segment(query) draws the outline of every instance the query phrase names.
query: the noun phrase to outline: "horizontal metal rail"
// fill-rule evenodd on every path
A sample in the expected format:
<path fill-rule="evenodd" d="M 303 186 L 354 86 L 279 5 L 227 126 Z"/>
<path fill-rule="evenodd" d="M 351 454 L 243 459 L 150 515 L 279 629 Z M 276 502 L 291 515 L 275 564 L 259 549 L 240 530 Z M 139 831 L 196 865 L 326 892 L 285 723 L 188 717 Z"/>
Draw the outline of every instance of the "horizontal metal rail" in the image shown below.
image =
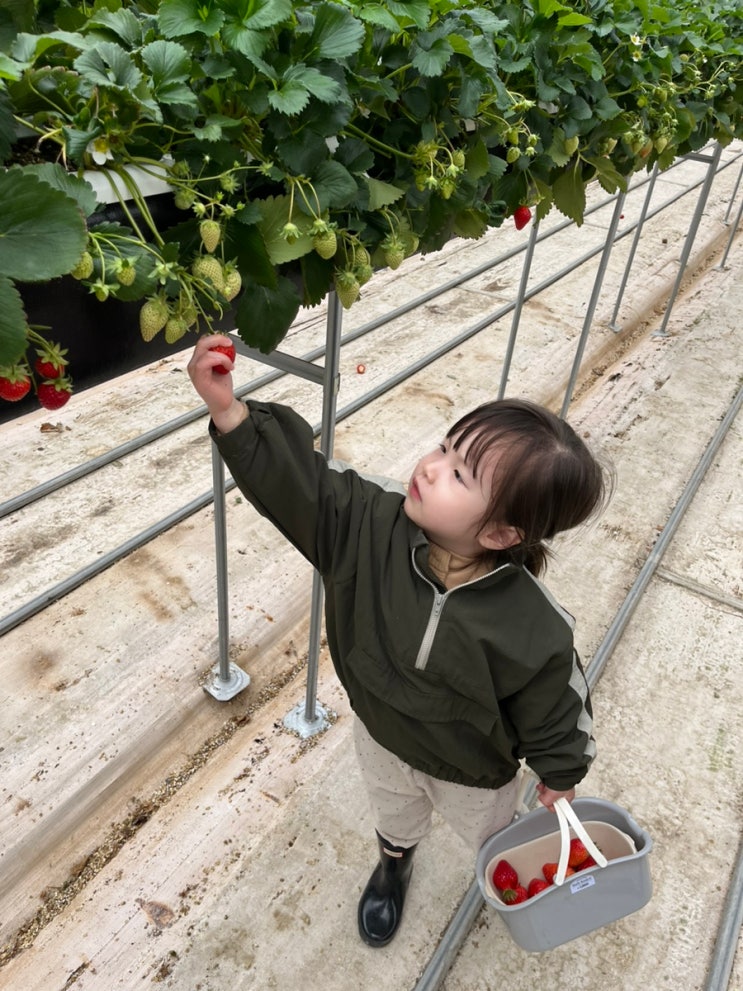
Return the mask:
<path fill-rule="evenodd" d="M 215 497 L 212 489 L 165 517 L 0 619 L 0 637 L 128 555 L 211 503 Z M 206 415 L 206 406 L 201 406 L 98 457 L 0 505 L 0 518 L 29 504 L 152 442 L 188 425 Z M 514 310 L 517 303 L 512 300 L 345 406 L 337 410 L 336 423 L 350 416 Z M 522 245 L 500 255 L 497 259 L 480 265 L 349 333 L 341 338 L 342 346 L 401 316 L 432 298 L 457 287 L 527 249 Z M 523 298 L 530 300 L 604 251 L 601 243 L 529 289 Z M 288 373 L 280 370 L 266 374 L 236 390 L 236 395 L 243 397 Z M 704 177 L 684 187 L 649 213 L 650 217 L 662 212 L 705 182 Z M 294 362 L 312 361 L 324 355 L 326 347 L 320 346 Z M 543 240 L 572 225 L 572 221 L 566 221 L 537 238 Z M 635 224 L 630 224 L 617 234 L 616 241 L 628 236 L 635 230 Z M 589 213 L 615 202 L 615 196 L 590 209 Z M 639 181 L 632 189 L 640 188 L 651 180 L 647 177 Z M 234 488 L 234 481 L 228 479 L 225 492 Z M 737 160 L 737 156 L 720 167 L 720 171 Z M 315 426 L 315 435 L 319 435 L 320 427 Z"/>
<path fill-rule="evenodd" d="M 591 691 L 595 687 L 638 605 L 649 583 L 691 503 L 740 409 L 743 398 L 743 386 L 737 394 L 691 475 L 665 525 L 586 670 L 586 677 Z M 485 903 L 476 880 L 470 886 L 413 991 L 437 991 L 451 968 L 477 916 Z M 740 926 L 740 920 L 736 931 L 734 923 L 741 911 L 740 883 L 736 871 L 731 883 L 729 902 L 730 921 L 726 918 L 720 933 L 725 935 L 726 945 L 719 950 L 726 963 L 717 968 L 722 974 L 726 968 L 731 944 L 735 942 Z M 725 991 L 725 985 L 718 984 L 707 987 L 706 991 Z"/>
<path fill-rule="evenodd" d="M 0 504 L 0 519 L 11 514 L 56 491 L 191 424 L 206 415 L 206 407 L 200 406 L 101 455 L 48 480 Z M 420 295 L 377 318 L 342 336 L 341 347 L 352 342 L 502 264 L 526 250 L 528 245 L 522 244 Z M 293 372 L 298 373 L 298 366 L 324 357 L 326 348 L 322 344 L 299 358 L 289 355 L 282 355 L 274 359 L 252 349 L 241 349 L 243 353 L 257 360 L 274 364 L 281 370 L 268 373 L 237 389 L 235 394 L 241 397 Z M 647 213 L 647 220 L 661 213 L 703 184 L 704 178 L 694 181 Z M 574 224 L 568 219 L 538 236 L 537 244 L 552 237 Z M 611 196 L 592 206 L 586 212 L 587 217 L 611 204 L 615 198 Z M 631 234 L 637 227 L 636 220 L 617 235 L 617 241 Z M 631 186 L 629 192 L 634 192 L 650 182 L 650 177 L 642 177 Z M 721 164 L 717 175 L 743 157 L 741 152 L 728 161 Z M 682 157 L 664 175 L 668 174 L 684 162 Z M 595 253 L 585 256 L 584 261 L 590 260 Z M 317 381 L 323 371 L 318 369 Z"/>

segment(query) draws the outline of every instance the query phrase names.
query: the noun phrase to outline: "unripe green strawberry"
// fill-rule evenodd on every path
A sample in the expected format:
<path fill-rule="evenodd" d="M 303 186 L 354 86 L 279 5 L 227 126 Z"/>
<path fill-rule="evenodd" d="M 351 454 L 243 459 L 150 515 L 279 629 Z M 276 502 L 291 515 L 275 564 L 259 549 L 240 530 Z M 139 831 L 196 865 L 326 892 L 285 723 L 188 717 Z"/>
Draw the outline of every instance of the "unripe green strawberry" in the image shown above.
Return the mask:
<path fill-rule="evenodd" d="M 353 272 L 359 285 L 362 286 L 368 282 L 373 277 L 373 267 L 369 264 L 363 264 L 354 267 Z"/>
<path fill-rule="evenodd" d="M 78 280 L 88 279 L 93 272 L 94 266 L 93 260 L 91 255 L 88 251 L 84 251 L 81 257 L 76 265 L 69 274 L 74 278 Z"/>
<path fill-rule="evenodd" d="M 140 310 L 139 317 L 140 330 L 143 339 L 148 342 L 152 340 L 156 335 L 165 325 L 169 317 L 168 308 L 164 301 L 158 297 L 152 297 L 147 299 Z"/>
<path fill-rule="evenodd" d="M 668 144 L 668 139 L 665 135 L 660 135 L 654 139 L 654 145 L 655 149 L 659 154 L 664 151 Z"/>
<path fill-rule="evenodd" d="M 384 252 L 385 261 L 388 267 L 394 270 L 400 266 L 405 257 L 405 247 L 399 238 L 395 236 L 389 236 L 380 244 Z"/>
<path fill-rule="evenodd" d="M 346 270 L 335 273 L 335 289 L 338 297 L 344 309 L 349 309 L 358 298 L 360 293 L 360 287 L 356 277 L 353 272 Z"/>
<path fill-rule="evenodd" d="M 564 143 L 564 147 L 565 153 L 571 156 L 577 151 L 579 144 L 579 137 L 576 135 L 565 139 Z"/>
<path fill-rule="evenodd" d="M 513 164 L 520 158 L 521 154 L 519 147 L 510 147 L 507 152 L 506 160 L 509 164 Z"/>
<path fill-rule="evenodd" d="M 444 178 L 441 182 L 439 192 L 443 199 L 448 200 L 451 196 L 456 188 L 456 184 L 454 180 L 450 178 Z"/>
<path fill-rule="evenodd" d="M 181 317 L 174 316 L 169 318 L 165 325 L 165 340 L 170 344 L 174 344 L 186 334 L 188 330 L 188 325 L 185 319 Z"/>
<path fill-rule="evenodd" d="M 337 236 L 333 230 L 328 229 L 315 235 L 313 239 L 313 248 L 321 258 L 326 259 L 333 258 L 337 250 Z"/>
<path fill-rule="evenodd" d="M 188 187 L 184 187 L 179 189 L 175 194 L 174 199 L 175 206 L 179 209 L 183 210 L 187 210 L 191 208 L 195 201 L 196 197 L 195 191 Z"/>
<path fill-rule="evenodd" d="M 512 127 L 507 131 L 506 138 L 508 143 L 515 146 L 519 144 L 519 132 L 516 127 Z"/>
<path fill-rule="evenodd" d="M 221 240 L 221 228 L 218 222 L 214 220 L 207 219 L 202 221 L 199 226 L 199 230 L 202 242 L 207 252 L 212 253 L 215 251 Z"/>
<path fill-rule="evenodd" d="M 408 257 L 415 253 L 418 249 L 419 243 L 419 238 L 413 231 L 407 230 L 400 230 L 400 240 L 402 243 L 405 253 L 405 257 Z"/>
<path fill-rule="evenodd" d="M 225 288 L 222 266 L 216 258 L 209 256 L 200 256 L 193 261 L 192 270 L 193 275 L 202 280 L 210 282 L 220 293 L 223 293 Z"/>
<path fill-rule="evenodd" d="M 455 166 L 460 169 L 464 169 L 466 162 L 465 153 L 460 150 L 456 150 L 452 155 L 452 161 Z"/>
<path fill-rule="evenodd" d="M 236 176 L 232 175 L 231 173 L 227 173 L 219 178 L 220 187 L 226 192 L 233 193 L 237 191 L 239 187 L 239 182 Z"/>
<path fill-rule="evenodd" d="M 228 268 L 224 274 L 224 296 L 229 302 L 236 297 L 242 288 L 242 279 L 239 271 L 234 268 Z"/>
<path fill-rule="evenodd" d="M 125 286 L 130 286 L 134 283 L 136 276 L 136 270 L 134 265 L 128 261 L 124 261 L 117 270 L 116 274 L 116 278 L 120 285 Z"/>
<path fill-rule="evenodd" d="M 371 257 L 367 249 L 362 244 L 355 244 L 353 250 L 353 261 L 355 266 L 363 266 L 371 264 Z"/>

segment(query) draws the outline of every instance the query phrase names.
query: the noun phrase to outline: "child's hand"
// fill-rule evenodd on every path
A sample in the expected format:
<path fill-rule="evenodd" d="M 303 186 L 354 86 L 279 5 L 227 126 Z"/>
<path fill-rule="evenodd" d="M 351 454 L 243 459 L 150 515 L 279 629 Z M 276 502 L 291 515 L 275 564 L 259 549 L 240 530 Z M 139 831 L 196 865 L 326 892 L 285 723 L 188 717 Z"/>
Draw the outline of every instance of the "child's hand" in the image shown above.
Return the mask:
<path fill-rule="evenodd" d="M 195 389 L 207 406 L 215 425 L 220 433 L 227 433 L 239 424 L 247 414 L 246 406 L 234 397 L 231 373 L 215 372 L 216 368 L 231 370 L 233 365 L 228 356 L 218 350 L 209 350 L 219 345 L 229 346 L 231 342 L 227 336 L 218 334 L 201 337 L 198 341 L 187 367 L 188 373 Z"/>
<path fill-rule="evenodd" d="M 571 803 L 575 797 L 575 789 L 573 788 L 568 791 L 556 791 L 548 788 L 544 783 L 540 782 L 536 787 L 538 794 L 538 798 L 541 803 L 552 812 L 554 812 L 554 803 L 559 798 L 564 797 Z"/>

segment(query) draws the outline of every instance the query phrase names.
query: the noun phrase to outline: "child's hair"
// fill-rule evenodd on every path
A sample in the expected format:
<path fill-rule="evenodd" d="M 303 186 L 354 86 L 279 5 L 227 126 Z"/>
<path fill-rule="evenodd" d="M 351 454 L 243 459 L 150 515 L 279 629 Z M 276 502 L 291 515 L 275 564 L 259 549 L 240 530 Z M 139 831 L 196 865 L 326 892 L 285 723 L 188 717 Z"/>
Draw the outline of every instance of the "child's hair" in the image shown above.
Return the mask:
<path fill-rule="evenodd" d="M 489 503 L 482 521 L 482 529 L 496 523 L 516 527 L 522 540 L 508 549 L 494 552 L 498 561 L 510 561 L 524 566 L 537 577 L 545 570 L 550 550 L 543 544 L 561 531 L 570 529 L 582 523 L 601 508 L 607 495 L 606 472 L 568 423 L 548 410 L 526 400 L 504 399 L 486 403 L 462 417 L 447 433 L 456 448 L 468 441 L 467 462 L 476 474 L 483 460 L 494 454 L 497 458 Z"/>

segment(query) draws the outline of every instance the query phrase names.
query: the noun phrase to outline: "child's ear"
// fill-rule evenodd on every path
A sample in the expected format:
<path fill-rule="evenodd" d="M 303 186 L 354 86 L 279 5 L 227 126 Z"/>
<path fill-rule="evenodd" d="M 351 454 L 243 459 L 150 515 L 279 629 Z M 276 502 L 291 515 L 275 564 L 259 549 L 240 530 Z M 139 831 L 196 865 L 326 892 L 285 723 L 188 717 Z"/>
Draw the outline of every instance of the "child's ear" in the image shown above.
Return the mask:
<path fill-rule="evenodd" d="M 500 524 L 479 534 L 478 539 L 481 545 L 485 548 L 491 550 L 505 550 L 523 541 L 523 533 L 519 528 L 504 524 Z"/>

